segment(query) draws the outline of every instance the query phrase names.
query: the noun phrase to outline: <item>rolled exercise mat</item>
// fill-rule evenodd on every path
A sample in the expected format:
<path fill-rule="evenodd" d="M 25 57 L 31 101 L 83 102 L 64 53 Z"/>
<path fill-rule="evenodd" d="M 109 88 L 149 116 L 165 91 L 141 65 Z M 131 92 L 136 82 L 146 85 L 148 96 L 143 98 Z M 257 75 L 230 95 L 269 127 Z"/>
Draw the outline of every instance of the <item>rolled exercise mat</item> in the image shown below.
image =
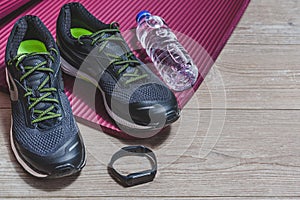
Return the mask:
<path fill-rule="evenodd" d="M 134 1 L 112 0 L 100 1 L 81 0 L 80 2 L 93 14 L 102 21 L 106 23 L 110 23 L 116 20 L 121 26 L 121 31 L 124 37 L 141 60 L 149 64 L 149 59 L 138 43 L 135 34 L 136 23 L 135 18 L 137 13 L 142 10 L 149 10 L 152 14 L 157 15 L 162 17 L 176 34 L 179 40 L 188 51 L 199 69 L 200 75 L 195 85 L 191 89 L 175 93 L 180 108 L 183 108 L 198 88 L 220 53 L 249 4 L 250 0 L 191 0 L 187 1 L 181 0 L 170 0 Z M 79 122 L 98 129 L 102 130 L 108 134 L 122 138 L 130 138 L 132 137 L 120 130 L 107 114 L 104 107 L 101 94 L 94 89 L 87 83 L 82 82 L 84 90 L 78 91 L 74 86 L 74 78 L 64 75 L 65 91 L 70 101 L 74 114 Z M 4 59 L 6 41 L 15 22 L 18 18 L 26 14 L 30 14 L 39 16 L 55 37 L 55 30 L 57 17 L 62 6 L 66 3 L 71 2 L 66 0 L 44 0 L 9 23 L 1 30 L 0 45 L 0 86 L 2 90 L 6 91 L 5 75 L 4 70 L 5 66 Z"/>

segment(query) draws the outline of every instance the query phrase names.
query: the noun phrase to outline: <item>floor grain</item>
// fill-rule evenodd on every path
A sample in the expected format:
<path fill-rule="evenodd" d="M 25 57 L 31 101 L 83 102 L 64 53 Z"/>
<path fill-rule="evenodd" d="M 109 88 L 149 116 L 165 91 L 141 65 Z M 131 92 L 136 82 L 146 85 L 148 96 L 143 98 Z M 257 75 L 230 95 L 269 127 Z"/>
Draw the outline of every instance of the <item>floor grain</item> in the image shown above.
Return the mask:
<path fill-rule="evenodd" d="M 131 188 L 124 188 L 115 183 L 107 174 L 106 165 L 112 154 L 120 148 L 126 145 L 136 144 L 136 142 L 122 141 L 80 124 L 80 128 L 87 147 L 88 161 L 87 165 L 78 177 L 69 177 L 62 180 L 39 180 L 28 175 L 16 162 L 9 145 L 10 109 L 10 101 L 6 94 L 0 92 L 0 199 L 8 198 L 25 199 L 45 198 L 56 199 L 124 199 L 177 199 L 237 199 L 300 199 L 300 173 L 300 59 L 300 0 L 252 0 L 249 7 L 242 20 L 203 84 L 183 111 L 182 118 L 162 134 L 146 141 L 138 142 L 153 148 L 157 155 L 159 171 L 154 182 Z M 136 166 L 126 159 L 120 167 L 134 169 Z"/>

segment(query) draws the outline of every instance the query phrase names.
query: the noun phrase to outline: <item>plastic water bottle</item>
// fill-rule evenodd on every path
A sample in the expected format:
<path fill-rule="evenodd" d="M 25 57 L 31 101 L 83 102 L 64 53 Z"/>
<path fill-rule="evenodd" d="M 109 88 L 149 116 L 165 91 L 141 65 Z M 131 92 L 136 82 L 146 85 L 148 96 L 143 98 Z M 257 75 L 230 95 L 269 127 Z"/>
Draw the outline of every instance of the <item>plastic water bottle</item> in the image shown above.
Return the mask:
<path fill-rule="evenodd" d="M 193 86 L 198 76 L 198 69 L 194 64 L 191 58 L 187 52 L 184 48 L 178 41 L 176 36 L 170 29 L 163 19 L 158 16 L 153 16 L 147 11 L 141 11 L 137 16 L 136 20 L 138 24 L 136 31 L 137 37 L 140 42 L 145 49 L 148 55 L 152 60 L 155 66 L 159 72 L 166 84 L 172 89 L 176 91 L 182 91 L 189 88 Z"/>

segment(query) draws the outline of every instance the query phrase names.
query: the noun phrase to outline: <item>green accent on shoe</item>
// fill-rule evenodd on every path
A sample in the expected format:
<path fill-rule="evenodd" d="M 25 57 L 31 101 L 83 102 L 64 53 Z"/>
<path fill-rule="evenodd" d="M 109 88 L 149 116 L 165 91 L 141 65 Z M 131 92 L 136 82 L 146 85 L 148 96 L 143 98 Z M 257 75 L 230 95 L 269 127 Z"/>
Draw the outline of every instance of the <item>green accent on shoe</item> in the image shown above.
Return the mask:
<path fill-rule="evenodd" d="M 93 34 L 92 32 L 86 29 L 82 28 L 71 28 L 71 35 L 75 38 L 77 39 L 78 38 L 81 36 L 85 35 L 89 35 Z"/>
<path fill-rule="evenodd" d="M 17 54 L 34 53 L 34 52 L 37 53 L 47 52 L 47 49 L 44 43 L 38 40 L 24 40 L 26 41 L 22 41 L 19 47 Z"/>

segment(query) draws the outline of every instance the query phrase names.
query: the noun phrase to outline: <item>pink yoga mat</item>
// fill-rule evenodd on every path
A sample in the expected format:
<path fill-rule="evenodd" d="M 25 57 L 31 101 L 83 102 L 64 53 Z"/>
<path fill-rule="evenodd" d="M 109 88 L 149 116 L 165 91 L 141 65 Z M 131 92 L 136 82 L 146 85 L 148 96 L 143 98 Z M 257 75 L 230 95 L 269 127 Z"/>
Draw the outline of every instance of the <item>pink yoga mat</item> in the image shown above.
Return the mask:
<path fill-rule="evenodd" d="M 31 0 L 1 0 L 0 5 L 0 20 L 2 19 L 11 13 L 16 10 L 30 1 Z"/>
<path fill-rule="evenodd" d="M 149 62 L 149 58 L 145 55 L 145 51 L 141 50 L 136 38 L 133 30 L 136 25 L 135 18 L 137 13 L 142 10 L 148 10 L 153 14 L 163 17 L 168 24 L 174 31 L 183 45 L 188 51 L 194 60 L 199 69 L 201 75 L 192 89 L 175 93 L 180 107 L 183 108 L 193 94 L 198 88 L 220 53 L 233 31 L 243 14 L 250 1 L 251 0 L 191 0 L 187 1 L 183 0 L 143 0 L 135 1 L 113 0 L 101 0 L 97 1 L 85 0 L 81 0 L 80 2 L 93 14 L 102 21 L 108 23 L 115 21 L 119 22 L 124 37 L 138 56 L 145 62 Z M 66 94 L 67 94 L 71 103 L 74 114 L 80 122 L 101 130 L 112 135 L 123 138 L 130 138 L 130 136 L 119 129 L 108 116 L 103 106 L 101 95 L 97 91 L 96 95 L 91 95 L 94 90 L 88 83 L 83 83 L 87 89 L 78 93 L 73 92 L 73 85 L 74 79 L 65 75 L 64 77 Z M 45 0 L 24 13 L 20 14 L 20 17 L 26 14 L 30 14 L 39 16 L 50 30 L 55 38 L 55 28 L 57 16 L 62 5 L 71 1 L 65 0 Z M 17 18 L 1 29 L 0 46 L 0 87 L 5 90 L 6 86 L 4 72 L 4 54 L 6 42 L 12 27 Z"/>

